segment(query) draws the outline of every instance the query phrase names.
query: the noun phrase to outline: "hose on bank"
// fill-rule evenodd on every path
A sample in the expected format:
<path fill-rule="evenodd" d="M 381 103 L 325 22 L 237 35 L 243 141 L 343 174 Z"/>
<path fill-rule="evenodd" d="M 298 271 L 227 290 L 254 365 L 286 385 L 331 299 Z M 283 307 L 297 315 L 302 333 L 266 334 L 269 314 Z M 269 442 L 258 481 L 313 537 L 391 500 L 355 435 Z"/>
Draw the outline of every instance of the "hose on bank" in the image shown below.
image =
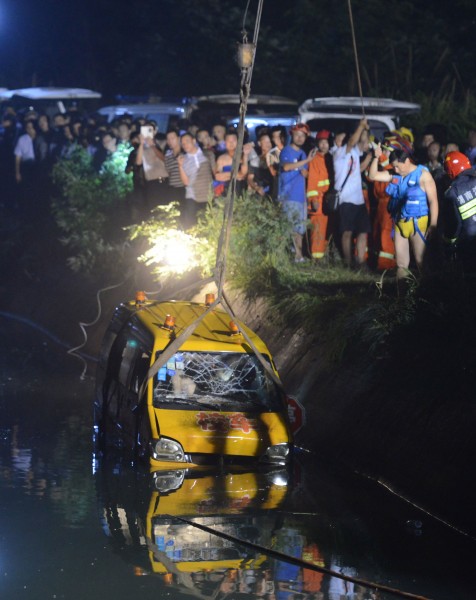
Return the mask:
<path fill-rule="evenodd" d="M 96 317 L 91 322 L 79 322 L 79 326 L 83 335 L 83 342 L 73 348 L 45 327 L 26 317 L 6 311 L 0 311 L 0 317 L 21 323 L 30 327 L 40 332 L 59 346 L 67 349 L 67 354 L 71 355 L 80 360 L 83 364 L 83 370 L 80 376 L 80 380 L 84 380 L 88 366 L 88 361 L 93 363 L 98 361 L 98 357 L 79 351 L 86 345 L 88 338 L 86 328 L 97 324 L 102 314 L 102 308 L 100 296 L 104 292 L 114 289 L 123 285 L 127 281 L 127 277 L 125 280 L 119 283 L 99 289 L 96 293 L 97 313 Z M 152 296 L 160 293 L 161 287 L 157 290 L 145 292 L 147 295 Z"/>
<path fill-rule="evenodd" d="M 17 314 L 5 311 L 0 311 L 0 317 L 18 322 L 27 325 L 32 328 L 40 332 L 50 339 L 58 345 L 64 348 L 70 349 L 70 345 L 63 341 L 50 331 L 44 327 L 28 318 L 22 316 Z M 82 358 L 94 362 L 98 361 L 96 357 L 89 355 L 85 353 L 78 353 Z"/>

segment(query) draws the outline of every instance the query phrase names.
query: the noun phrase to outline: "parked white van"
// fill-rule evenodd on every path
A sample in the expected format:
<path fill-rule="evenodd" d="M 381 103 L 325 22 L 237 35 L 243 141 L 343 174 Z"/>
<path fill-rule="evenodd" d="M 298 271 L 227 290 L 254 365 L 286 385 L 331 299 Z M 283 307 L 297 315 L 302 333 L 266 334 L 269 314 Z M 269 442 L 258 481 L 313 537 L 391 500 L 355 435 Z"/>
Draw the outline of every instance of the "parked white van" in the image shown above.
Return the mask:
<path fill-rule="evenodd" d="M 247 104 L 247 111 L 245 119 L 245 124 L 250 141 L 255 141 L 257 131 L 262 127 L 282 126 L 288 129 L 297 122 L 299 103 L 292 99 L 280 96 L 258 94 L 249 96 Z M 224 94 L 222 95 L 211 95 L 192 98 L 190 102 L 190 118 L 192 122 L 204 127 L 211 129 L 214 124 L 221 123 L 235 127 L 239 124 L 240 102 L 240 96 L 233 94 Z"/>
<path fill-rule="evenodd" d="M 20 112 L 32 109 L 39 113 L 44 113 L 51 117 L 57 113 L 64 113 L 73 108 L 73 107 L 82 111 L 91 112 L 96 109 L 102 94 L 93 90 L 82 88 L 42 87 L 30 87 L 32 88 L 8 89 L 0 91 L 0 106 L 11 106 L 18 112 Z"/>
<path fill-rule="evenodd" d="M 183 104 L 162 102 L 156 103 L 137 103 L 121 104 L 102 107 L 98 110 L 98 113 L 107 117 L 108 123 L 125 115 L 131 115 L 133 119 L 142 118 L 149 120 L 155 121 L 157 124 L 158 131 L 165 133 L 170 126 L 176 126 L 179 120 L 187 117 L 187 105 Z"/>
<path fill-rule="evenodd" d="M 419 104 L 396 100 L 388 98 L 352 97 L 323 97 L 305 100 L 299 107 L 299 121 L 308 124 L 313 134 L 322 129 L 326 129 L 334 133 L 346 131 L 350 133 L 355 130 L 362 116 L 363 108 L 370 127 L 370 133 L 380 140 L 386 132 L 394 130 L 405 123 L 400 122 L 402 116 L 417 113 L 422 109 Z"/>

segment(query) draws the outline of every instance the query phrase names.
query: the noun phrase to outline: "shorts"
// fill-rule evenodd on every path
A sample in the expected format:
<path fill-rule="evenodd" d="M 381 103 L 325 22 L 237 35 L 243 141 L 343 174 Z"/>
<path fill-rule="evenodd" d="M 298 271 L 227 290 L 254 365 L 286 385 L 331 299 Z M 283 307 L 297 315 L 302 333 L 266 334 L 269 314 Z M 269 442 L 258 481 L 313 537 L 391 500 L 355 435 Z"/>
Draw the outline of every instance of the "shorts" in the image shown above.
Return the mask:
<path fill-rule="evenodd" d="M 339 222 L 340 220 L 339 228 L 341 233 L 349 231 L 356 235 L 366 233 L 370 233 L 371 229 L 369 215 L 365 204 L 342 203 L 339 206 Z"/>
<path fill-rule="evenodd" d="M 416 232 L 413 219 L 406 220 L 401 220 L 395 223 L 395 226 L 398 230 L 402 237 L 408 239 L 413 236 Z M 417 226 L 420 231 L 422 236 L 424 236 L 428 228 L 428 216 L 424 216 L 417 219 Z"/>
<path fill-rule="evenodd" d="M 307 202 L 286 201 L 281 202 L 283 209 L 287 216 L 289 220 L 293 225 L 293 231 L 299 234 L 304 235 L 306 230 L 307 212 Z"/>

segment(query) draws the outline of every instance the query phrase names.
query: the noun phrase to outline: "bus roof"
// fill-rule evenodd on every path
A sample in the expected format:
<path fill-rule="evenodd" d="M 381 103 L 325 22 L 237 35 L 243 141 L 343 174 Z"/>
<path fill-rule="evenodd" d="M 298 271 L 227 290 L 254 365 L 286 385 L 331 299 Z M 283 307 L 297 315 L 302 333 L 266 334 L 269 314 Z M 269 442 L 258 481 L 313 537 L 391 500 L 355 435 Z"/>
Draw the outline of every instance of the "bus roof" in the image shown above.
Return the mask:
<path fill-rule="evenodd" d="M 156 349 L 162 351 L 170 342 L 170 335 L 171 331 L 163 327 L 167 314 L 175 317 L 174 335 L 177 337 L 209 308 L 205 304 L 181 301 L 168 301 L 147 303 L 136 314 L 139 319 L 154 337 Z M 214 309 L 201 321 L 191 336 L 185 340 L 180 350 L 185 351 L 218 352 L 250 352 L 251 349 L 242 335 L 233 335 L 230 325 L 231 318 L 224 310 Z M 270 355 L 269 351 L 263 341 L 251 330 L 238 320 L 234 319 L 240 330 L 245 331 L 261 354 Z"/>

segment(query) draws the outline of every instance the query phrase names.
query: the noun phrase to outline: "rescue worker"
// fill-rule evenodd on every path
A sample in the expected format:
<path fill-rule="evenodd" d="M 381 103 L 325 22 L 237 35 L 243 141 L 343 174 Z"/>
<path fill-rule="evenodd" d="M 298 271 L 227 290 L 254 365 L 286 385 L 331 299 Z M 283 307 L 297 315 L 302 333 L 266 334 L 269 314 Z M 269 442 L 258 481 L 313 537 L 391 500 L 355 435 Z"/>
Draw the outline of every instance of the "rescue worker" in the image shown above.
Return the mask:
<path fill-rule="evenodd" d="M 329 153 L 330 147 L 330 131 L 324 130 L 318 132 L 316 136 L 317 144 L 317 152 L 309 164 L 309 171 L 307 185 L 308 217 L 311 223 L 309 234 L 310 248 L 309 248 L 312 258 L 317 259 L 322 259 L 325 255 L 327 244 L 327 234 L 328 216 L 323 214 L 323 199 L 330 186 L 330 179 L 332 171 L 332 158 Z"/>
<path fill-rule="evenodd" d="M 413 150 L 410 144 L 401 138 L 390 143 L 391 150 L 390 161 L 396 174 L 392 175 L 387 171 L 378 171 L 378 164 L 383 151 L 379 143 L 375 148 L 375 154 L 371 162 L 369 173 L 369 178 L 374 181 L 379 181 L 388 183 L 386 191 L 391 198 L 388 205 L 395 227 L 395 252 L 397 267 L 397 279 L 405 279 L 409 275 L 410 257 L 410 247 L 413 253 L 418 270 L 422 269 L 427 240 L 436 230 L 438 215 L 438 203 L 436 187 L 434 180 L 427 168 L 422 165 L 416 165 L 412 160 Z"/>
<path fill-rule="evenodd" d="M 455 227 L 449 234 L 455 240 L 457 261 L 460 262 L 465 273 L 476 273 L 476 167 L 472 167 L 469 158 L 460 152 L 449 152 L 444 159 L 444 168 L 452 182 L 445 193 L 445 199 L 453 208 L 455 217 L 454 221 Z"/>
<path fill-rule="evenodd" d="M 394 234 L 394 230 L 392 218 L 388 210 L 388 204 L 391 196 L 386 192 L 387 182 L 374 181 L 373 189 L 373 193 L 377 203 L 376 211 L 373 229 L 374 245 L 377 255 L 377 270 L 382 271 L 391 269 L 396 266 L 395 255 Z M 389 160 L 389 151 L 384 151 L 380 157 L 378 165 L 379 171 L 390 171 L 392 167 Z"/>

